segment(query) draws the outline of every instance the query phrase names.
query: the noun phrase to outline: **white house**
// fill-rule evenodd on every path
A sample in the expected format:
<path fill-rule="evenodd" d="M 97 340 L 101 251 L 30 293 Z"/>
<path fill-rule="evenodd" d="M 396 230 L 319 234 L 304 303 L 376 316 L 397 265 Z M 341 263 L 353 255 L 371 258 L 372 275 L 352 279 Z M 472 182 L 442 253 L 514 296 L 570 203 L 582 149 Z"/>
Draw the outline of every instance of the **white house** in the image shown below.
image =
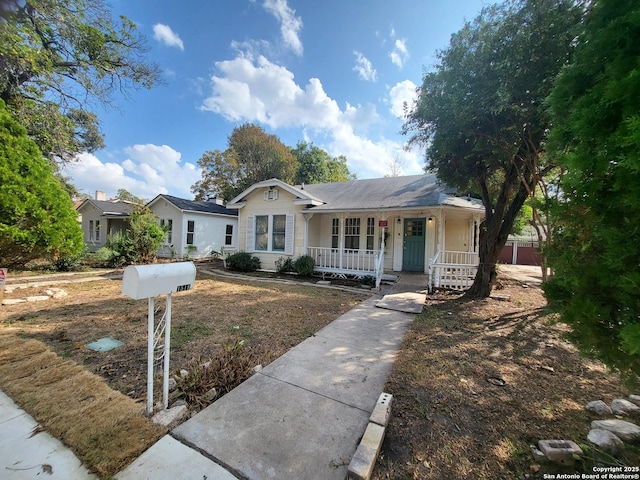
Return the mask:
<path fill-rule="evenodd" d="M 307 254 L 314 258 L 317 271 L 326 275 L 353 276 L 375 275 L 378 283 L 384 272 L 415 271 L 429 273 L 432 286 L 464 288 L 470 285 L 477 270 L 478 227 L 484 216 L 484 209 L 480 200 L 456 196 L 454 190 L 441 185 L 434 175 L 416 175 L 320 184 L 293 186 L 276 179 L 257 182 L 228 203 L 226 208 L 238 210 L 238 248 L 258 256 L 264 269 L 275 270 L 277 260 L 283 257 L 296 257 Z"/>
<path fill-rule="evenodd" d="M 168 229 L 164 244 L 158 253 L 158 257 L 175 258 L 205 258 L 216 252 L 221 253 L 223 248 L 232 249 L 237 248 L 238 229 L 237 210 L 228 209 L 216 200 L 204 201 L 192 201 L 168 195 L 160 194 L 146 205 L 159 219 L 160 224 Z"/>

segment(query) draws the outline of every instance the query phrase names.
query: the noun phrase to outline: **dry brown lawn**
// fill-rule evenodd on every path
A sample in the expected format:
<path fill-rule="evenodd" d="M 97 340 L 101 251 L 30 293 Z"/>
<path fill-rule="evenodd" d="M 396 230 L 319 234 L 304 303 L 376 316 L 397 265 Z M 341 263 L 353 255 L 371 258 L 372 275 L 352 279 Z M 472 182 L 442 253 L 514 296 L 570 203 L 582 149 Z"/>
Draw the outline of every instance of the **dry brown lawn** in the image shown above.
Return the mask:
<path fill-rule="evenodd" d="M 51 433 L 73 449 L 86 465 L 103 476 L 113 475 L 155 441 L 164 432 L 142 415 L 146 401 L 147 341 L 147 300 L 131 300 L 121 293 L 121 279 L 106 279 L 97 281 L 60 285 L 69 295 L 64 298 L 5 306 L 0 309 L 0 387 Z M 249 278 L 240 280 L 209 276 L 199 273 L 193 290 L 173 295 L 171 346 L 171 374 L 229 352 L 248 352 L 243 361 L 266 365 L 366 298 L 365 294 L 298 284 L 269 283 Z M 112 337 L 125 343 L 121 347 L 102 353 L 85 348 L 87 344 L 103 337 Z M 47 287 L 15 289 L 4 298 L 20 298 L 42 294 Z M 158 321 L 164 306 L 162 301 L 156 301 Z M 160 400 L 162 388 L 155 388 L 155 402 Z M 199 401 L 190 407 L 196 409 L 204 406 Z M 133 440 L 129 430 L 140 432 Z"/>
<path fill-rule="evenodd" d="M 544 478 L 544 474 L 592 472 L 595 461 L 605 465 L 640 465 L 640 451 L 633 446 L 618 459 L 604 455 L 586 441 L 591 421 L 597 417 L 584 409 L 587 402 L 599 399 L 609 403 L 615 398 L 627 398 L 630 393 L 617 376 L 606 370 L 601 363 L 581 357 L 573 346 L 562 338 L 567 329 L 545 311 L 546 302 L 540 289 L 526 288 L 512 278 L 500 277 L 501 290 L 495 293 L 510 296 L 511 301 L 491 300 L 466 301 L 457 294 L 443 292 L 429 296 L 424 310 L 410 326 L 386 388 L 394 397 L 392 417 L 373 479 L 507 479 Z M 585 458 L 572 467 L 536 463 L 529 447 L 542 439 L 570 439 L 582 446 L 586 453 Z M 627 419 L 638 423 L 640 417 Z"/>

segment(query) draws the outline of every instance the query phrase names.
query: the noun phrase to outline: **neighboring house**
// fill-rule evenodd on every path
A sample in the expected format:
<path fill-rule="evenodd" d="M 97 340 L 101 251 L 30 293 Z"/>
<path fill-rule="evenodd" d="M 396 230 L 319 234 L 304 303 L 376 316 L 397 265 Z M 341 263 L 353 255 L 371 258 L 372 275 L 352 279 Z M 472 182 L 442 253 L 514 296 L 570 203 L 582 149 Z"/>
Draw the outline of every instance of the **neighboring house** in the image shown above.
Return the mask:
<path fill-rule="evenodd" d="M 84 240 L 90 251 L 95 251 L 106 245 L 107 238 L 117 233 L 125 231 L 128 227 L 129 217 L 137 205 L 135 203 L 118 200 L 106 200 L 86 199 L 76 208 L 83 232 Z"/>
<path fill-rule="evenodd" d="M 466 288 L 473 280 L 477 267 L 478 227 L 485 213 L 480 200 L 455 196 L 454 191 L 438 183 L 435 175 L 416 175 L 320 184 L 293 186 L 276 179 L 257 182 L 228 203 L 227 208 L 238 209 L 239 239 L 238 248 L 258 256 L 264 269 L 275 270 L 277 261 L 283 257 L 296 258 L 307 253 L 314 258 L 317 272 L 338 276 L 375 276 L 378 285 L 384 272 L 414 271 L 429 273 L 431 286 Z"/>
<path fill-rule="evenodd" d="M 230 210 L 214 199 L 207 201 L 192 201 L 168 195 L 160 194 L 146 205 L 159 219 L 160 225 L 165 227 L 167 231 L 164 244 L 158 253 L 158 257 L 175 258 L 205 258 L 216 252 L 221 253 L 223 249 L 232 250 L 237 248 L 237 210 Z"/>
<path fill-rule="evenodd" d="M 538 266 L 542 265 L 542 258 L 540 252 L 540 248 L 538 235 L 534 228 L 530 226 L 526 226 L 521 234 L 517 235 L 509 235 L 508 239 L 500 254 L 498 261 L 501 263 Z"/>

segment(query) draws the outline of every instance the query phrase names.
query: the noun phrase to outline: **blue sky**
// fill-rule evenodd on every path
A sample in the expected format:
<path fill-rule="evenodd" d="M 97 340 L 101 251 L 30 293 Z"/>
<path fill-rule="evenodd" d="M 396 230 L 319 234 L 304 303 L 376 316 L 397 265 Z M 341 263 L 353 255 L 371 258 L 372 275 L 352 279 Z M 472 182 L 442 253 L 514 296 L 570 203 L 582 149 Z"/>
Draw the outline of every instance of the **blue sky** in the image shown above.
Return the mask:
<path fill-rule="evenodd" d="M 404 151 L 405 138 L 401 134 L 403 102 L 411 102 L 425 70 L 432 68 L 437 50 L 447 47 L 451 35 L 479 13 L 486 0 L 269 0 L 219 0 L 180 2 L 164 0 L 111 0 L 112 14 L 123 14 L 135 22 L 150 46 L 147 58 L 160 64 L 166 84 L 147 90 L 132 90 L 127 98 L 115 97 L 115 108 L 96 108 L 105 137 L 106 148 L 92 154 L 84 153 L 65 172 L 81 192 L 93 195 L 96 189 L 105 191 L 110 198 L 121 188 L 148 200 L 160 193 L 191 199 L 190 187 L 202 177 L 196 163 L 206 150 L 225 149 L 233 128 L 245 122 L 257 123 L 290 147 L 303 140 L 325 149 L 331 156 L 346 155 L 350 170 L 360 178 L 375 178 L 390 173 L 393 161 L 401 165 L 403 175 L 422 173 L 423 151 Z"/>

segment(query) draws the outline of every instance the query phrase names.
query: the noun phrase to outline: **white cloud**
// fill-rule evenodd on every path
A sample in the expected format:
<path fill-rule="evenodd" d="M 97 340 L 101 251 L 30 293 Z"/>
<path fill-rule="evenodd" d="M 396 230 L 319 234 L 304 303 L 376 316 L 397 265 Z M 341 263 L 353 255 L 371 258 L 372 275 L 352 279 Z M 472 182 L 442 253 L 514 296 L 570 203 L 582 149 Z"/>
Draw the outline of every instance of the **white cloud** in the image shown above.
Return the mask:
<path fill-rule="evenodd" d="M 183 42 L 177 34 L 173 32 L 169 26 L 159 23 L 154 25 L 153 24 L 154 39 L 170 47 L 176 47 L 183 51 L 184 51 L 184 46 Z"/>
<path fill-rule="evenodd" d="M 93 195 L 96 190 L 106 191 L 108 197 L 114 197 L 118 190 L 122 188 L 139 197 L 150 200 L 160 193 L 167 194 L 170 190 L 177 195 L 186 198 L 193 198 L 189 191 L 191 186 L 200 178 L 200 173 L 194 164 L 180 162 L 181 154 L 167 145 L 160 146 L 151 144 L 135 145 L 125 148 L 127 158 L 120 163 L 110 162 L 104 162 L 95 155 L 87 153 L 80 154 L 75 162 L 68 165 L 67 172 L 72 179 L 74 184 L 82 191 Z"/>
<path fill-rule="evenodd" d="M 296 55 L 301 56 L 303 52 L 303 48 L 302 43 L 299 37 L 299 33 L 303 25 L 303 23 L 300 17 L 295 16 L 295 10 L 289 7 L 286 0 L 265 0 L 263 6 L 271 14 L 280 22 L 280 30 L 284 42 Z"/>
<path fill-rule="evenodd" d="M 402 39 L 396 39 L 394 43 L 394 49 L 389 53 L 392 63 L 398 67 L 398 68 L 402 68 L 409 57 L 409 54 L 406 45 L 406 40 Z"/>
<path fill-rule="evenodd" d="M 377 78 L 377 72 L 370 61 L 361 53 L 361 52 L 355 51 L 353 52 L 356 57 L 356 64 L 352 69 L 357 72 L 359 77 L 363 80 L 375 82 Z"/>
<path fill-rule="evenodd" d="M 412 157 L 407 163 L 407 173 L 421 173 L 417 154 L 406 154 L 401 143 L 383 138 L 374 141 L 366 137 L 368 130 L 374 125 L 382 121 L 374 104 L 356 105 L 346 104 L 343 110 L 325 91 L 319 79 L 311 78 L 303 88 L 296 83 L 293 73 L 261 56 L 255 59 L 245 55 L 241 55 L 234 59 L 215 63 L 218 74 L 211 77 L 212 94 L 201 104 L 201 109 L 217 113 L 234 122 L 243 121 L 258 122 L 273 128 L 302 128 L 305 138 L 310 138 L 313 134 L 327 139 L 328 144 L 324 148 L 332 155 L 343 155 L 347 157 L 350 169 L 362 176 L 383 176 L 386 172 L 386 165 L 397 155 Z"/>
<path fill-rule="evenodd" d="M 411 109 L 416 98 L 416 84 L 410 80 L 404 80 L 393 86 L 389 91 L 389 96 L 390 110 L 397 118 L 405 120 L 405 108 Z"/>

